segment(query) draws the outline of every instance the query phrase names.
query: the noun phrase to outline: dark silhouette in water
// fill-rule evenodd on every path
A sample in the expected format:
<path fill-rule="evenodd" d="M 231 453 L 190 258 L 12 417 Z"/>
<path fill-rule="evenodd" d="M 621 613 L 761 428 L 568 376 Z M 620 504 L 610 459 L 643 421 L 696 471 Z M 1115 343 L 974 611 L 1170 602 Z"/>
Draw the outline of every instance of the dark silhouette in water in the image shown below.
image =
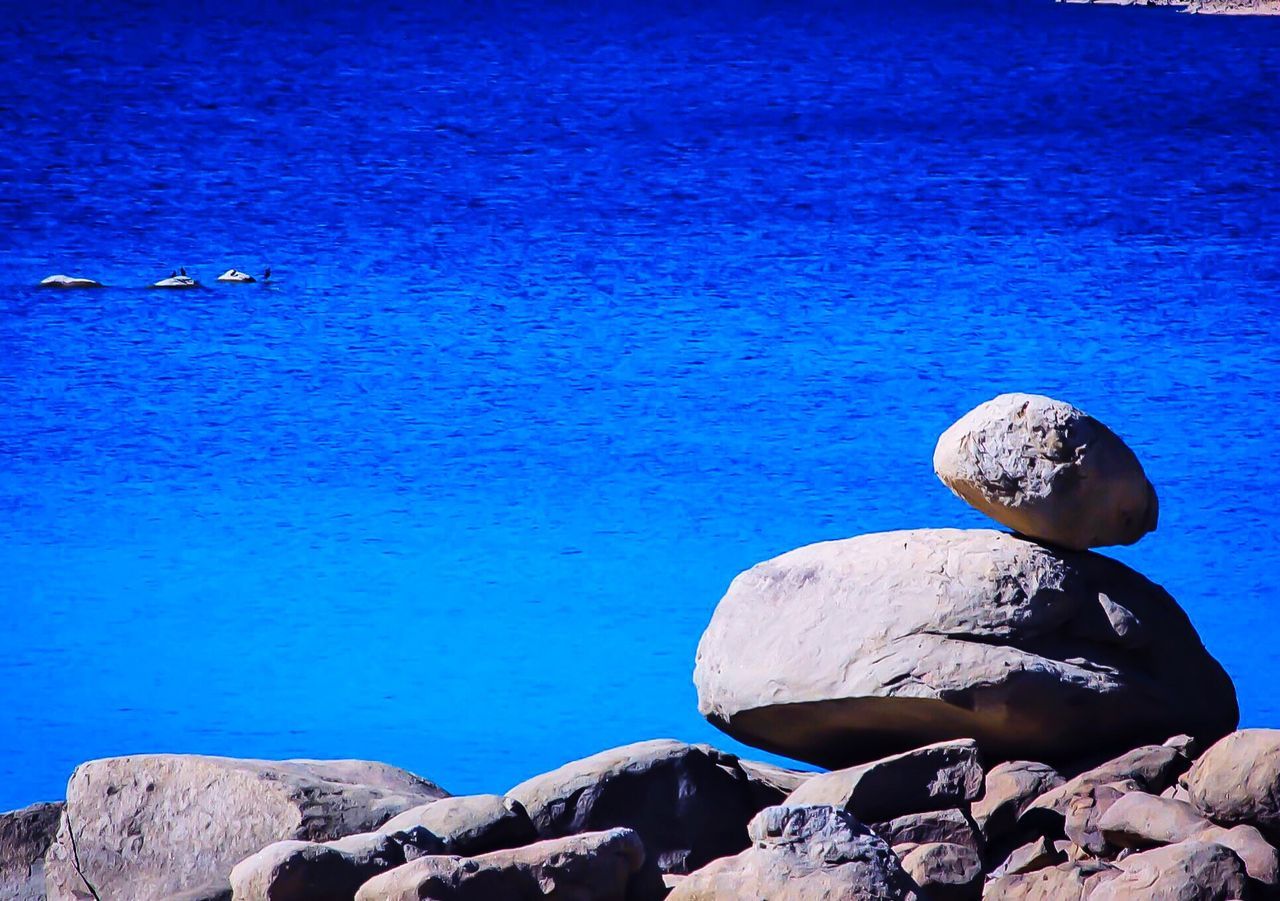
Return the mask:
<path fill-rule="evenodd" d="M 263 280 L 266 281 L 270 279 L 271 275 L 271 268 L 267 267 L 264 271 Z"/>
<path fill-rule="evenodd" d="M 187 271 L 186 273 L 185 267 L 180 267 L 179 271 L 182 276 L 185 277 L 187 276 Z"/>

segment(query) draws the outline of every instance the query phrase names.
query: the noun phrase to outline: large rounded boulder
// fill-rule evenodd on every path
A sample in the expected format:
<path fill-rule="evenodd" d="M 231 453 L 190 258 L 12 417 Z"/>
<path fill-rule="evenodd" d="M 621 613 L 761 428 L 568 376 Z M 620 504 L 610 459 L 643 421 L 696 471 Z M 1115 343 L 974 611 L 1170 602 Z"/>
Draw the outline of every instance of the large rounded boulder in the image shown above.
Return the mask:
<path fill-rule="evenodd" d="M 1016 759 L 1068 761 L 1187 733 L 1210 742 L 1233 729 L 1239 717 L 1234 687 L 1220 665 L 1208 654 L 1184 612 L 1165 591 L 1128 567 L 1100 555 L 1056 550 L 1003 532 L 942 529 L 879 533 L 804 547 L 756 566 L 735 578 L 700 641 L 694 677 L 703 716 L 742 742 L 831 768 L 844 767 L 940 741 L 974 737 L 989 761 Z"/>
<path fill-rule="evenodd" d="M 934 451 L 934 471 L 957 496 L 993 519 L 1023 535 L 1077 550 L 1100 546 L 1132 544 L 1157 527 L 1158 498 L 1134 452 L 1105 425 L 1072 405 L 1039 395 L 1005 394 L 976 407 L 943 433 Z"/>
<path fill-rule="evenodd" d="M 57 836 L 46 857 L 46 889 L 49 901 L 82 901 L 87 898 L 151 901 L 224 896 L 230 887 L 229 876 L 237 862 L 282 839 L 322 842 L 373 830 L 395 815 L 449 793 L 412 773 L 380 763 L 355 760 L 253 760 L 191 755 L 153 754 L 101 759 L 82 764 L 72 773 Z"/>
<path fill-rule="evenodd" d="M 1194 764 L 1183 780 L 1190 800 L 1201 813 L 1218 823 L 1230 826 L 1245 824 L 1255 826 L 1280 843 L 1280 729 L 1243 729 L 1225 737 L 1207 750 Z"/>

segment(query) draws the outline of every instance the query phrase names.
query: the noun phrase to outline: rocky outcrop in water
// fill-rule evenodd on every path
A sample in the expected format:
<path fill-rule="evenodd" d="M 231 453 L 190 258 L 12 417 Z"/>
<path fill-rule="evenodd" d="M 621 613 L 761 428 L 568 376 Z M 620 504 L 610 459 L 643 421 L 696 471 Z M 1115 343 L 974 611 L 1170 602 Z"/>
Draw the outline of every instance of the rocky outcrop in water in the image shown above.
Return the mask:
<path fill-rule="evenodd" d="M 1186 13 L 1212 15 L 1252 15 L 1267 16 L 1280 15 L 1280 0 L 1058 0 L 1058 2 L 1130 6 L 1172 7 Z"/>
<path fill-rule="evenodd" d="M 57 274 L 46 277 L 39 283 L 39 287 L 46 288 L 66 289 L 87 288 L 98 288 L 103 287 L 101 283 L 89 278 L 68 276 L 61 274 Z"/>
<path fill-rule="evenodd" d="M 168 755 L 116 758 L 85 763 L 72 774 L 65 803 L 0 815 L 0 899 L 108 901 L 350 901 L 554 899 L 565 901 L 717 901 L 863 898 L 956 901 L 987 899 L 1269 899 L 1280 890 L 1280 730 L 1237 731 L 1235 690 L 1173 598 L 1145 577 L 1106 557 L 990 530 L 929 529 L 862 536 L 796 550 L 739 575 L 721 602 L 699 646 L 695 675 L 701 708 L 711 721 L 746 741 L 837 770 L 816 775 L 741 759 L 710 747 L 661 738 L 607 750 L 527 780 L 505 794 L 456 797 L 403 769 L 359 761 L 259 761 Z M 1110 508 L 1076 484 L 1071 504 L 1042 506 L 1046 535 L 1080 510 Z M 1096 445 L 1068 429 L 1061 440 L 1078 462 Z M 1010 411 L 1009 429 L 1003 435 L 1024 435 L 1026 422 Z M 984 473 L 980 441 L 965 450 Z M 1048 501 L 1062 488 L 1045 475 Z"/>

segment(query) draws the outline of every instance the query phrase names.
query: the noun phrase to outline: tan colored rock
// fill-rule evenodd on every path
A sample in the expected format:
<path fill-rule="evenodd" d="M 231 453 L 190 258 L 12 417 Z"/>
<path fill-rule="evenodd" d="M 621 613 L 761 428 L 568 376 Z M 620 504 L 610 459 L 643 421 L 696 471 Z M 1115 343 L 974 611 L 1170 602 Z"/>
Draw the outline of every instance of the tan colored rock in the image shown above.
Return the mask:
<path fill-rule="evenodd" d="M 181 755 L 144 755 L 91 761 L 76 768 L 68 784 L 66 809 L 57 838 L 45 859 L 49 899 L 61 901 L 91 897 L 86 880 L 102 898 L 135 901 L 168 901 L 184 893 L 215 891 L 228 885 L 230 870 L 243 859 L 274 842 L 289 839 L 322 841 L 371 830 L 399 812 L 445 794 L 442 789 L 405 771 L 381 764 L 358 761 L 267 761 Z"/>
<path fill-rule="evenodd" d="M 1061 863 L 1065 854 L 1042 836 L 1014 850 L 1002 864 L 994 871 L 996 876 L 1013 875 L 1031 872 Z"/>
<path fill-rule="evenodd" d="M 45 896 L 44 857 L 56 834 L 64 805 L 60 803 L 40 803 L 18 810 L 0 814 L 0 899 L 7 901 L 43 901 Z"/>
<path fill-rule="evenodd" d="M 1183 780 L 1193 805 L 1206 816 L 1222 825 L 1246 824 L 1255 826 L 1273 841 L 1280 841 L 1280 729 L 1244 729 L 1226 736 L 1208 749 L 1194 764 Z"/>
<path fill-rule="evenodd" d="M 351 901 L 359 887 L 370 878 L 405 863 L 405 856 L 402 846 L 387 836 L 376 833 L 365 833 L 329 843 L 285 841 L 272 844 L 237 864 L 230 873 L 233 901 Z"/>
<path fill-rule="evenodd" d="M 1019 817 L 1029 805 L 1041 796 L 1066 782 L 1059 772 L 1046 764 L 1019 760 L 999 764 L 986 772 L 982 796 L 972 804 L 971 811 L 973 818 L 989 842 L 1013 834 Z"/>
<path fill-rule="evenodd" d="M 933 459 L 936 475 L 959 497 L 991 518 L 1023 535 L 1075 550 L 1110 545 L 1131 545 L 1157 526 L 1158 499 L 1135 454 L 1103 424 L 1071 405 L 1039 395 L 1005 394 L 978 406 L 945 431 L 937 443 Z"/>
<path fill-rule="evenodd" d="M 735 853 L 747 846 L 746 825 L 770 794 L 766 785 L 746 774 L 736 757 L 706 746 L 661 739 L 616 748 L 568 764 L 512 788 L 507 795 L 523 805 L 542 839 L 619 827 L 634 829 L 644 842 L 650 858 L 662 872 L 689 872 L 714 859 Z M 781 802 L 782 791 L 775 791 L 771 800 Z"/>
<path fill-rule="evenodd" d="M 1111 785 L 1129 790 L 1157 794 L 1174 781 L 1191 764 L 1177 749 L 1163 745 L 1146 745 L 1134 749 L 1081 773 L 1042 795 L 1025 807 L 1019 822 L 1036 826 L 1047 832 L 1061 829 L 1061 821 L 1068 811 L 1073 798 L 1101 785 Z"/>
<path fill-rule="evenodd" d="M 521 848 L 501 850 L 469 858 L 453 856 L 425 856 L 370 879 L 356 892 L 357 901 L 529 901 L 630 901 L 634 898 L 654 899 L 665 891 L 657 871 L 649 871 L 655 886 L 644 892 L 634 882 L 644 877 L 644 846 L 637 834 L 630 829 L 615 829 L 538 842 Z"/>
<path fill-rule="evenodd" d="M 1118 876 L 1120 871 L 1106 863 L 1097 861 L 1070 861 L 1059 865 L 1023 873 L 1004 875 L 990 881 L 984 886 L 983 901 L 1081 901 L 1094 898 L 1093 892 L 1106 882 Z"/>
<path fill-rule="evenodd" d="M 1107 844 L 1115 848 L 1145 848 L 1184 841 L 1214 826 L 1189 804 L 1140 792 L 1130 792 L 1110 806 L 1098 821 L 1098 827 Z"/>
<path fill-rule="evenodd" d="M 922 896 L 887 844 L 844 811 L 828 806 L 768 807 L 752 820 L 749 830 L 753 846 L 735 856 L 718 859 L 679 882 L 666 901 L 744 901 L 749 898 L 773 901 L 841 901 L 866 898 L 881 901 L 922 901 Z"/>
<path fill-rule="evenodd" d="M 1079 847 L 1094 855 L 1102 855 L 1108 847 L 1099 826 L 1099 822 L 1109 809 L 1137 784 L 1131 781 L 1127 784 L 1092 786 L 1071 798 L 1064 820 L 1064 830 L 1067 837 Z"/>
<path fill-rule="evenodd" d="M 789 795 L 783 803 L 788 806 L 829 805 L 846 810 L 863 822 L 890 819 L 897 816 L 955 807 L 979 796 L 983 786 L 983 772 L 976 742 L 966 739 L 934 744 L 855 767 L 817 775 L 811 778 Z"/>
<path fill-rule="evenodd" d="M 738 764 L 752 784 L 757 796 L 757 804 L 759 809 L 779 803 L 778 799 L 789 795 L 810 779 L 819 774 L 812 771 L 803 771 L 751 760 L 739 759 Z"/>
<path fill-rule="evenodd" d="M 990 762 L 1003 759 L 1066 760 L 1163 740 L 1175 732 L 1214 737 L 1233 729 L 1238 717 L 1234 688 L 1219 664 L 1206 652 L 1185 614 L 1167 593 L 1129 568 L 1097 554 L 1062 552 L 1000 532 L 940 529 L 881 533 L 804 547 L 739 574 L 718 606 L 699 644 L 695 674 L 700 710 L 712 723 L 742 741 L 833 769 L 940 741 L 974 737 Z"/>
<path fill-rule="evenodd" d="M 1246 825 L 1238 825 L 1229 829 L 1218 826 L 1212 826 L 1192 836 L 1187 840 L 1219 844 L 1232 850 L 1240 857 L 1250 878 L 1274 891 L 1280 884 L 1280 852 L 1265 839 L 1261 832 L 1254 827 Z"/>
<path fill-rule="evenodd" d="M 240 863 L 232 870 L 233 901 L 351 901 L 359 887 L 375 876 L 423 856 L 448 855 L 468 857 L 536 842 L 537 834 L 523 807 L 517 801 L 494 794 L 440 798 L 410 809 L 385 822 L 377 832 L 363 833 L 324 843 L 288 841 L 270 845 Z"/>
<path fill-rule="evenodd" d="M 983 876 L 980 856 L 969 847 L 947 843 L 930 843 L 920 845 L 901 859 L 903 868 L 930 901 L 977 901 L 981 895 Z"/>
<path fill-rule="evenodd" d="M 871 829 L 892 847 L 907 843 L 921 844 L 942 843 L 954 844 L 969 848 L 981 857 L 984 850 L 984 843 L 980 833 L 970 817 L 963 810 L 950 809 L 903 815 L 889 820 L 871 824 Z"/>
<path fill-rule="evenodd" d="M 1222 845 L 1197 842 L 1184 842 L 1130 855 L 1115 862 L 1118 874 L 1090 891 L 1088 901 L 1132 901 L 1139 898 L 1145 901 L 1227 901 L 1250 898 L 1250 888 L 1244 864 L 1234 852 Z"/>
<path fill-rule="evenodd" d="M 443 853 L 465 856 L 470 856 L 532 843 L 539 837 L 524 807 L 516 800 L 498 795 L 472 795 L 452 797 L 431 801 L 397 815 L 380 827 L 382 834 L 423 828 L 443 842 Z"/>

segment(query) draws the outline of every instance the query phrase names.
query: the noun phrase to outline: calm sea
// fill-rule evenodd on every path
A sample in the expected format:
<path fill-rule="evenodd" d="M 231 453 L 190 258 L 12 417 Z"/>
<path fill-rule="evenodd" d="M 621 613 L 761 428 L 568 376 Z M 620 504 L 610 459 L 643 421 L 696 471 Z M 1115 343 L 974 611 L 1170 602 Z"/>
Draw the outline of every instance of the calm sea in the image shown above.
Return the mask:
<path fill-rule="evenodd" d="M 1116 555 L 1169 588 L 1238 683 L 1245 723 L 1279 725 L 1280 466 L 1276 460 L 1280 399 L 1280 20 L 1191 17 L 1164 11 L 1055 5 L 1044 0 L 903 0 L 851 3 L 355 3 L 3 3 L 0 53 L 0 809 L 60 797 L 70 769 L 85 758 L 148 751 L 377 758 L 408 767 L 456 792 L 502 791 L 521 778 L 617 743 L 666 735 L 741 749 L 700 720 L 690 679 L 696 642 L 727 582 L 750 564 L 808 542 L 889 528 L 985 524 L 933 478 L 930 462 L 935 437 L 961 412 L 1003 390 L 1048 392 L 1094 412 L 1135 447 L 1162 497 L 1160 531 Z M 53 272 L 96 277 L 109 289 L 49 294 L 30 287 Z M 172 294 L 142 289 L 181 265 L 209 288 Z M 269 267 L 269 284 L 217 285 L 219 271 Z"/>

